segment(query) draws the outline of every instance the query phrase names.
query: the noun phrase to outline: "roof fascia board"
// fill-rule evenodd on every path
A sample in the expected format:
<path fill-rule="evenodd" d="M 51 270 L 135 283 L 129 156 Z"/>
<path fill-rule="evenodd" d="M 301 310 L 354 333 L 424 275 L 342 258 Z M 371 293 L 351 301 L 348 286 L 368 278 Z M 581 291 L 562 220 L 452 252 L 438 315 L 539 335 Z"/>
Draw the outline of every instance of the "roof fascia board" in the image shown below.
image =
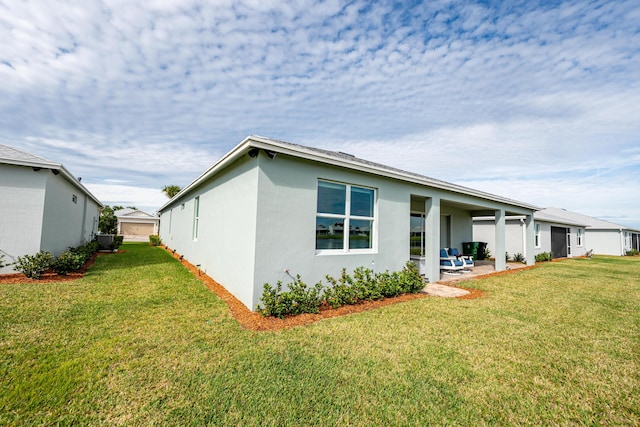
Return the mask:
<path fill-rule="evenodd" d="M 34 167 L 55 169 L 59 169 L 63 166 L 58 163 L 42 161 L 35 161 L 12 159 L 0 158 L 0 163 L 19 166 Z"/>

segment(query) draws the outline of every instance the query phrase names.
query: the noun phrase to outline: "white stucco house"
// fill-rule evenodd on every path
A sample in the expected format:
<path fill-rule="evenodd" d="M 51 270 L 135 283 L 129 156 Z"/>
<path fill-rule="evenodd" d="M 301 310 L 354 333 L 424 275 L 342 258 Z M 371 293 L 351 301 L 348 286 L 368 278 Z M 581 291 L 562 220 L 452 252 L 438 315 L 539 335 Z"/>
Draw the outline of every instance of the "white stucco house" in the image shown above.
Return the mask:
<path fill-rule="evenodd" d="M 622 256 L 628 251 L 633 249 L 640 250 L 639 241 L 640 231 L 629 227 L 559 208 L 548 208 L 544 210 L 557 217 L 564 218 L 568 220 L 586 224 L 585 231 L 585 244 L 588 250 L 592 249 L 595 254 Z"/>
<path fill-rule="evenodd" d="M 125 239 L 130 238 L 146 238 L 150 235 L 158 234 L 159 230 L 159 217 L 150 214 L 141 210 L 128 208 L 115 210 L 114 214 L 117 219 L 117 234 L 125 236 Z"/>
<path fill-rule="evenodd" d="M 640 250 L 640 231 L 617 224 L 558 208 L 551 207 L 535 212 L 534 239 L 534 249 L 536 254 L 543 252 L 552 252 L 554 258 L 560 258 L 582 256 L 591 251 L 596 254 L 623 256 L 627 251 L 633 249 Z M 516 216 L 507 218 L 506 235 L 506 251 L 511 255 L 521 253 L 524 240 L 521 223 L 524 218 Z M 474 240 L 485 241 L 495 257 L 498 252 L 494 251 L 495 245 L 493 240 L 494 232 L 493 217 L 475 217 L 473 225 Z"/>
<path fill-rule="evenodd" d="M 8 146 L 0 145 L 0 254 L 4 255 L 3 262 L 8 263 L 16 262 L 18 256 L 31 255 L 43 250 L 48 251 L 57 256 L 69 247 L 75 247 L 93 239 L 98 227 L 99 211 L 103 204 L 81 184 L 80 180 L 73 176 L 62 164 L 50 161 Z M 0 274 L 14 273 L 14 269 L 10 266 L 0 269 Z"/>
<path fill-rule="evenodd" d="M 534 264 L 533 237 L 533 215 L 535 206 L 360 159 L 349 154 L 302 146 L 257 136 L 249 136 L 159 209 L 161 240 L 217 281 L 248 307 L 254 309 L 260 301 L 265 283 L 290 282 L 298 273 L 306 283 L 313 284 L 324 279 L 327 274 L 338 276 L 344 267 L 350 272 L 360 265 L 378 271 L 400 270 L 411 257 L 418 261 L 425 278 L 432 282 L 440 279 L 439 249 L 443 247 L 461 247 L 462 242 L 472 240 L 473 216 L 492 214 L 495 218 L 495 239 L 498 248 L 505 246 L 505 220 L 508 215 L 524 216 L 529 243 L 526 253 L 527 264 Z M 498 258 L 495 265 L 498 271 L 505 269 L 506 263 Z"/>
<path fill-rule="evenodd" d="M 536 255 L 543 252 L 552 252 L 554 258 L 563 258 L 579 256 L 584 256 L 588 250 L 586 246 L 586 223 L 554 215 L 551 207 L 534 212 L 534 251 Z M 506 219 L 506 252 L 512 257 L 517 254 L 523 254 L 526 240 L 526 235 L 524 231 L 524 216 L 513 216 Z M 474 217 L 473 222 L 473 237 L 475 241 L 482 241 L 487 243 L 487 247 L 495 258 L 499 252 L 495 250 L 495 243 L 494 239 L 495 229 L 493 216 L 487 217 Z"/>

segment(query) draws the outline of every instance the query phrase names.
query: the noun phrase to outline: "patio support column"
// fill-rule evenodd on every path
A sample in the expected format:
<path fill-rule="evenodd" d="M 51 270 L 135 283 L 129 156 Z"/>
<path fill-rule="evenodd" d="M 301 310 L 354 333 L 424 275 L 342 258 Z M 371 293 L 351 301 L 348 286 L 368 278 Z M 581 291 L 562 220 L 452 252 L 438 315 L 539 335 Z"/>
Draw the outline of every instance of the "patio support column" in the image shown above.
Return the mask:
<path fill-rule="evenodd" d="M 426 199 L 425 206 L 425 257 L 426 277 L 431 284 L 440 280 L 440 262 L 439 258 L 440 242 L 440 197 L 432 197 Z"/>
<path fill-rule="evenodd" d="M 527 265 L 535 265 L 535 229 L 534 218 L 533 214 L 529 215 L 526 215 L 525 224 L 526 231 L 525 232 L 525 260 Z"/>
<path fill-rule="evenodd" d="M 497 209 L 495 212 L 495 253 L 493 254 L 495 258 L 495 271 L 504 271 L 506 268 L 505 252 L 506 254 L 506 217 L 504 209 Z"/>

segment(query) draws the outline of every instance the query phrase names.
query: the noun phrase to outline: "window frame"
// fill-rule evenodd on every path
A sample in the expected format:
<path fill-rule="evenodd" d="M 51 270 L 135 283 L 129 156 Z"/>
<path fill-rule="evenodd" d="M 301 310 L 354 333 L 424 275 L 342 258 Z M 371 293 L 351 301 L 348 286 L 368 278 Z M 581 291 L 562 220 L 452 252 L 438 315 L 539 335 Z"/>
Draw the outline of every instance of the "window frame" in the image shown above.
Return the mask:
<path fill-rule="evenodd" d="M 196 196 L 194 199 L 194 206 L 193 227 L 193 240 L 196 241 L 198 240 L 199 218 L 200 202 L 200 196 Z"/>
<path fill-rule="evenodd" d="M 369 186 L 319 178 L 316 187 L 316 200 L 315 219 L 314 223 L 315 229 L 315 251 L 316 255 L 341 255 L 352 254 L 377 253 L 377 228 L 378 216 L 377 207 L 378 192 L 377 188 Z M 341 220 L 343 224 L 343 247 L 335 249 L 318 249 L 317 244 L 317 223 L 318 218 L 331 218 Z M 336 184 L 345 186 L 345 209 L 344 214 L 326 213 L 319 212 L 318 194 L 321 182 L 332 184 Z M 351 193 L 352 188 L 370 190 L 373 192 L 372 211 L 372 216 L 351 215 Z M 370 230 L 370 247 L 366 248 L 350 248 L 350 228 L 351 221 L 370 221 L 371 225 Z"/>
<path fill-rule="evenodd" d="M 539 223 L 535 223 L 537 224 L 534 224 L 534 244 L 535 248 L 540 248 L 541 246 L 541 227 Z"/>
<path fill-rule="evenodd" d="M 583 237 L 582 230 L 581 228 L 577 228 L 576 231 L 576 246 L 578 247 L 582 247 L 583 245 Z"/>

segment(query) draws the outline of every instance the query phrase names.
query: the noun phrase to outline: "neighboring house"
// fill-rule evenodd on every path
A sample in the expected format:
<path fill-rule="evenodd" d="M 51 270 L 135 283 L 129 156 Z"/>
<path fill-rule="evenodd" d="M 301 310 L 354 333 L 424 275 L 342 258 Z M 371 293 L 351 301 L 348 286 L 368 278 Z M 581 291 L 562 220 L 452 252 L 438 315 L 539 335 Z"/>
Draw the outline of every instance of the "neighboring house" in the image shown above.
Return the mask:
<path fill-rule="evenodd" d="M 117 234 L 127 237 L 143 237 L 148 238 L 149 235 L 158 234 L 159 219 L 158 217 L 136 209 L 126 208 L 113 211 L 117 219 Z"/>
<path fill-rule="evenodd" d="M 521 215 L 526 218 L 527 232 L 533 242 L 533 214 L 536 207 L 505 198 L 363 160 L 345 153 L 328 151 L 251 135 L 159 209 L 161 240 L 217 281 L 248 307 L 254 309 L 260 301 L 264 284 L 289 283 L 297 274 L 309 285 L 325 279 L 326 274 L 338 276 L 343 268 L 350 272 L 361 265 L 376 271 L 400 270 L 411 257 L 417 260 L 426 279 L 432 282 L 440 280 L 439 248 L 458 247 L 472 238 L 472 217 L 490 213 L 496 216 L 496 240 L 504 246 L 506 215 Z M 505 270 L 504 260 L 496 260 L 496 270 Z M 527 262 L 534 263 L 532 242 Z"/>
<path fill-rule="evenodd" d="M 51 252 L 56 256 L 68 248 L 78 246 L 93 239 L 98 227 L 100 201 L 93 195 L 62 165 L 4 145 L 0 145 L 0 254 L 4 255 L 4 263 L 14 263 L 19 256 L 34 254 L 42 250 Z M 0 268 L 0 274 L 14 273 L 13 267 Z"/>
<path fill-rule="evenodd" d="M 631 249 L 640 250 L 640 231 L 617 224 L 558 208 L 546 208 L 535 213 L 534 249 L 536 254 L 543 252 L 552 252 L 554 258 L 582 256 L 591 250 L 597 254 L 621 256 Z M 520 225 L 521 217 L 513 217 L 507 219 L 507 240 L 506 251 L 511 255 L 520 252 L 524 241 Z M 487 242 L 492 254 L 496 255 L 492 238 L 494 230 L 491 217 L 475 217 L 473 226 L 474 240 Z"/>
<path fill-rule="evenodd" d="M 596 254 L 623 256 L 626 252 L 633 249 L 640 250 L 639 242 L 640 230 L 633 229 L 629 227 L 596 218 L 558 208 L 547 208 L 546 211 L 555 216 L 586 224 L 585 233 L 585 243 L 587 250 L 592 250 Z"/>
<path fill-rule="evenodd" d="M 573 220 L 556 216 L 547 209 L 543 209 L 534 213 L 534 253 L 551 252 L 554 258 L 561 258 L 579 256 L 583 256 L 587 253 L 585 233 L 586 224 Z M 506 224 L 506 243 L 505 248 L 511 259 L 515 254 L 525 254 L 526 236 L 524 229 L 524 217 L 520 216 L 507 217 Z M 495 229 L 493 217 L 474 217 L 473 222 L 473 240 L 485 242 L 493 257 L 497 256 L 494 239 Z"/>

